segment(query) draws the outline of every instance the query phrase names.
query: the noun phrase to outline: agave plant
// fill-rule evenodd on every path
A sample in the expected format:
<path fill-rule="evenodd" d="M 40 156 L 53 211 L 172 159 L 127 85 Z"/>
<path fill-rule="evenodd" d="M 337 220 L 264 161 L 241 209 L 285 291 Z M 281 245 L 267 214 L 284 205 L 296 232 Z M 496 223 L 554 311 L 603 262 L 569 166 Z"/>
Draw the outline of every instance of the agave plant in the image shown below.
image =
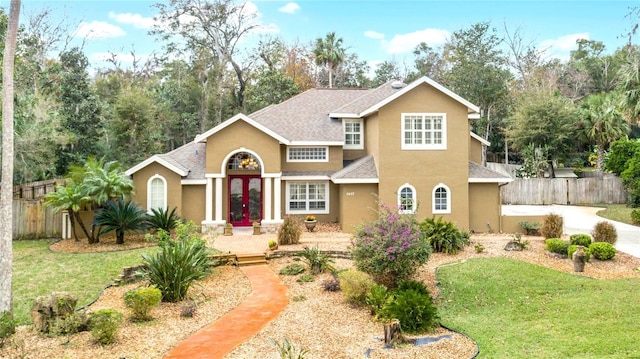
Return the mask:
<path fill-rule="evenodd" d="M 115 231 L 117 244 L 124 244 L 124 236 L 126 232 L 135 231 L 143 231 L 147 229 L 147 216 L 144 210 L 143 210 L 130 200 L 125 201 L 121 198 L 116 201 L 110 201 L 106 203 L 105 208 L 99 211 L 94 220 L 94 224 L 101 227 L 100 235 L 111 231 Z"/>
<path fill-rule="evenodd" d="M 180 223 L 180 217 L 176 213 L 176 207 L 174 207 L 169 213 L 168 208 L 151 208 L 152 214 L 148 216 L 148 224 L 149 228 L 155 229 L 157 231 L 161 229 L 167 232 L 169 232 L 173 229 Z"/>

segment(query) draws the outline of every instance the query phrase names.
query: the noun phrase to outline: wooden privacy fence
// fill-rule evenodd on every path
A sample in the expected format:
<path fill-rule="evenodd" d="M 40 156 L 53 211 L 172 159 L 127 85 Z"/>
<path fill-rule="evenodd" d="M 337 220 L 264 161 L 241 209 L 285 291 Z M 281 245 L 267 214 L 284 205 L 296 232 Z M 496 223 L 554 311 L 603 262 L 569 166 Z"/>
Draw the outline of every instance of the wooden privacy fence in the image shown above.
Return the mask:
<path fill-rule="evenodd" d="M 620 178 L 613 176 L 606 176 L 602 178 L 557 178 L 551 179 L 545 178 L 517 179 L 501 188 L 502 203 L 517 205 L 546 205 L 553 204 L 574 205 L 608 203 L 627 203 L 627 195 Z"/>
<path fill-rule="evenodd" d="M 42 200 L 13 199 L 13 239 L 60 238 L 62 227 L 62 213 L 54 213 L 50 207 L 45 207 Z"/>

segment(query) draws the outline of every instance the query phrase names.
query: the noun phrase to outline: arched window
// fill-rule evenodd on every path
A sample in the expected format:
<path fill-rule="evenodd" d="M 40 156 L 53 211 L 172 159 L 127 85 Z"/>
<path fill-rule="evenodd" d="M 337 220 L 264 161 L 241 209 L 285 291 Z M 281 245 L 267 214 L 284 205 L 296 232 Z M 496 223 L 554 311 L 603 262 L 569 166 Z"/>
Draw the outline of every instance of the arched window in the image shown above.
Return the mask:
<path fill-rule="evenodd" d="M 398 193 L 398 205 L 400 213 L 414 213 L 416 209 L 416 197 L 417 199 L 416 191 L 414 187 L 408 184 L 404 184 L 399 188 Z"/>
<path fill-rule="evenodd" d="M 432 212 L 435 213 L 444 214 L 451 213 L 451 196 L 450 189 L 445 185 L 441 183 L 434 187 L 432 196 L 433 200 L 433 205 Z"/>
<path fill-rule="evenodd" d="M 167 209 L 167 184 L 165 178 L 157 174 L 149 179 L 147 186 L 147 210 L 149 211 L 153 208 L 158 208 Z"/>

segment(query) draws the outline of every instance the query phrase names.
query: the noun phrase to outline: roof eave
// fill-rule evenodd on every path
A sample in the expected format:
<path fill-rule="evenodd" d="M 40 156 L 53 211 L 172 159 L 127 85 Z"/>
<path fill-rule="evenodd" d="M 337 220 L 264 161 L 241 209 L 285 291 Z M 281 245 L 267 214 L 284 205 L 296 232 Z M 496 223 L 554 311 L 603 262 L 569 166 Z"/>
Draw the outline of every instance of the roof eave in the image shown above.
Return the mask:
<path fill-rule="evenodd" d="M 515 179 L 511 178 L 469 178 L 467 183 L 509 183 L 513 181 Z"/>
<path fill-rule="evenodd" d="M 337 179 L 332 178 L 332 182 L 336 184 L 378 184 L 379 182 L 379 178 L 335 178 Z"/>
<path fill-rule="evenodd" d="M 187 176 L 189 172 L 181 169 L 171 164 L 158 155 L 153 155 L 137 165 L 125 171 L 125 175 L 129 176 L 155 162 L 156 162 L 174 172 L 182 177 Z"/>
<path fill-rule="evenodd" d="M 289 144 L 289 140 L 285 138 L 242 113 L 240 113 L 227 120 L 209 130 L 203 134 L 197 136 L 194 141 L 197 142 L 206 142 L 207 138 L 240 120 L 242 120 L 266 134 L 284 144 Z"/>

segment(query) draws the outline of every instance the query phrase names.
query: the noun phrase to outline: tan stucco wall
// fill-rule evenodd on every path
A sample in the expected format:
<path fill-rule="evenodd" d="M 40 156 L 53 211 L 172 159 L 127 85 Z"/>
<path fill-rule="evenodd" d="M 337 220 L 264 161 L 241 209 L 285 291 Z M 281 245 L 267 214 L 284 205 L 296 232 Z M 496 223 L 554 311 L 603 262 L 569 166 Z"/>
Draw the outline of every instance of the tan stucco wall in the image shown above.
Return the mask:
<path fill-rule="evenodd" d="M 271 173 L 276 173 L 281 171 L 279 153 L 279 144 L 277 140 L 252 126 L 241 120 L 239 120 L 207 138 L 206 153 L 207 162 L 206 167 L 206 173 L 220 173 L 224 161 L 231 152 L 239 152 L 242 146 L 245 150 L 254 152 L 260 156 L 264 166 L 264 172 Z"/>
<path fill-rule="evenodd" d="M 478 140 L 477 139 L 470 136 L 469 135 L 470 139 L 469 158 L 469 160 L 479 164 L 483 163 L 482 162 L 482 143 Z"/>
<path fill-rule="evenodd" d="M 375 160 L 376 166 L 378 166 L 379 160 L 380 146 L 379 117 L 377 113 L 368 117 L 364 120 L 365 124 L 365 148 L 367 148 L 368 154 L 373 156 Z"/>
<path fill-rule="evenodd" d="M 477 233 L 489 232 L 496 233 L 500 231 L 500 220 L 501 208 L 499 188 L 497 183 L 471 183 L 469 186 L 469 229 Z"/>
<path fill-rule="evenodd" d="M 337 171 L 343 167 L 343 150 L 341 146 L 329 146 L 328 151 L 329 157 L 327 162 L 287 162 L 287 146 L 281 145 L 280 154 L 282 160 L 281 165 L 282 171 Z M 309 145 L 308 147 L 323 147 L 321 146 Z"/>
<path fill-rule="evenodd" d="M 183 195 L 182 214 L 183 218 L 193 221 L 196 224 L 200 224 L 205 218 L 205 185 L 183 185 Z"/>
<path fill-rule="evenodd" d="M 525 229 L 520 225 L 520 222 L 528 222 L 532 223 L 536 222 L 542 224 L 544 217 L 543 215 L 517 216 L 508 216 L 504 215 L 506 216 L 502 216 L 502 233 L 525 233 Z"/>
<path fill-rule="evenodd" d="M 176 213 L 183 218 L 182 209 L 182 202 L 181 177 L 174 172 L 155 162 L 143 168 L 133 174 L 133 180 L 135 188 L 135 193 L 132 197 L 134 201 L 138 202 L 143 209 L 148 210 L 147 205 L 147 183 L 150 178 L 156 174 L 165 178 L 167 185 L 167 206 L 170 211 L 175 207 L 177 207 Z"/>
<path fill-rule="evenodd" d="M 377 207 L 376 197 L 377 193 L 377 184 L 340 184 L 339 195 L 340 214 L 339 221 L 341 225 L 341 229 L 345 232 L 355 233 L 355 227 L 366 221 L 371 221 L 375 219 L 377 215 L 376 211 Z"/>
<path fill-rule="evenodd" d="M 450 188 L 452 214 L 441 215 L 447 220 L 454 221 L 459 227 L 469 229 L 468 186 L 469 125 L 466 107 L 430 86 L 423 84 L 381 108 L 378 115 L 380 148 L 377 160 L 380 180 L 379 189 L 380 201 L 390 205 L 397 205 L 397 192 L 400 186 L 407 183 L 415 187 L 419 204 L 417 216 L 421 219 L 432 216 L 432 193 L 435 186 L 442 183 Z M 401 150 L 402 113 L 446 113 L 447 139 L 447 150 Z"/>

